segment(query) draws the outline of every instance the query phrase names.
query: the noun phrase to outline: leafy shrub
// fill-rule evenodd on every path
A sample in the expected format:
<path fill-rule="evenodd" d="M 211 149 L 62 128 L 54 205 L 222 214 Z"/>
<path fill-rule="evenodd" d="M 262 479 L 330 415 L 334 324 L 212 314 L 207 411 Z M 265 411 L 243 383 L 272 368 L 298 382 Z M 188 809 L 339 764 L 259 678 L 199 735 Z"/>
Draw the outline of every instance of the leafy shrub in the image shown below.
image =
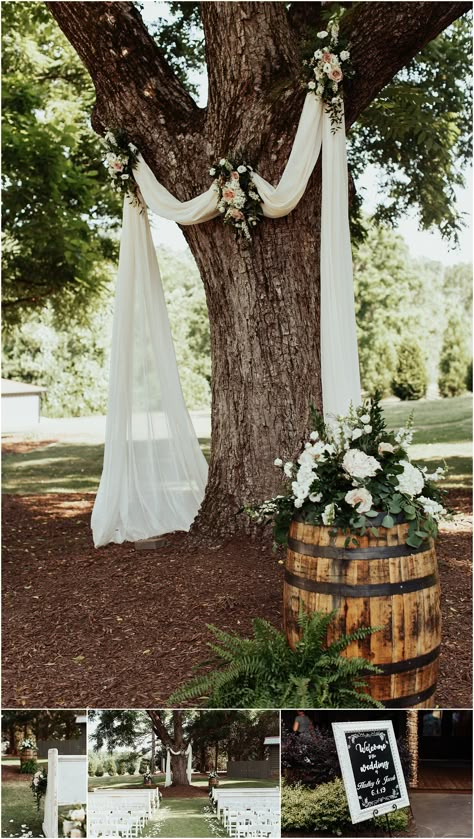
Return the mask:
<path fill-rule="evenodd" d="M 299 783 L 309 786 L 313 786 L 333 780 L 341 775 L 339 762 L 334 737 L 331 730 L 315 727 L 311 734 L 302 734 L 295 732 L 288 732 L 283 726 L 282 734 L 281 767 L 287 783 Z"/>
<path fill-rule="evenodd" d="M 134 759 L 129 759 L 126 766 L 128 775 L 133 775 L 135 774 L 136 766 L 136 760 Z"/>
<path fill-rule="evenodd" d="M 21 763 L 20 768 L 20 774 L 33 774 L 37 771 L 38 765 L 36 759 L 32 759 Z"/>
<path fill-rule="evenodd" d="M 104 771 L 110 776 L 115 776 L 117 773 L 117 769 L 115 760 L 111 757 L 105 759 L 104 764 Z"/>
<path fill-rule="evenodd" d="M 469 362 L 465 332 L 459 317 L 450 317 L 444 334 L 439 367 L 438 385 L 441 396 L 446 398 L 456 396 L 465 393 Z"/>
<path fill-rule="evenodd" d="M 102 777 L 104 774 L 104 768 L 102 763 L 100 762 L 99 761 L 95 770 L 95 773 L 94 773 L 96 777 Z"/>
<path fill-rule="evenodd" d="M 127 765 L 127 761 L 122 759 L 117 761 L 117 775 L 122 776 L 126 774 Z"/>
<path fill-rule="evenodd" d="M 473 392 L 473 361 L 472 358 L 468 365 L 465 381 L 465 386 L 468 392 Z"/>
<path fill-rule="evenodd" d="M 211 625 L 207 625 L 219 643 L 208 644 L 214 653 L 214 659 L 199 665 L 203 668 L 212 663 L 216 668 L 196 678 L 176 691 L 169 699 L 170 705 L 186 700 L 202 699 L 208 707 L 243 708 L 368 707 L 383 707 L 362 691 L 366 685 L 362 677 L 368 672 L 379 673 L 378 669 L 362 658 L 344 658 L 340 653 L 354 640 L 362 640 L 378 629 L 362 628 L 325 646 L 328 628 L 336 613 L 306 615 L 301 612 L 298 619 L 302 637 L 293 651 L 284 634 L 263 619 L 253 620 L 254 638 L 243 638 L 234 633 L 227 633 Z"/>
<path fill-rule="evenodd" d="M 95 776 L 95 772 L 98 764 L 98 760 L 96 756 L 92 753 L 90 753 L 88 757 L 88 775 L 91 777 Z"/>
<path fill-rule="evenodd" d="M 144 775 L 148 772 L 150 765 L 150 759 L 146 758 L 142 758 L 140 761 L 138 769 L 139 774 Z"/>
<path fill-rule="evenodd" d="M 314 789 L 309 789 L 299 784 L 290 785 L 283 781 L 281 792 L 281 825 L 283 830 L 300 830 L 323 831 L 333 834 L 338 834 L 352 827 L 346 796 L 342 779 L 338 778 L 333 781 L 319 785 Z M 408 822 L 408 810 L 404 809 L 389 814 L 390 827 L 392 831 L 400 831 L 406 829 Z M 380 825 L 385 825 L 385 815 L 374 820 Z"/>
<path fill-rule="evenodd" d="M 398 359 L 396 371 L 392 383 L 392 390 L 394 394 L 402 400 L 416 400 L 422 398 L 426 395 L 428 380 L 427 372 L 424 358 L 420 346 L 416 340 L 406 340 L 401 343 L 398 352 Z"/>

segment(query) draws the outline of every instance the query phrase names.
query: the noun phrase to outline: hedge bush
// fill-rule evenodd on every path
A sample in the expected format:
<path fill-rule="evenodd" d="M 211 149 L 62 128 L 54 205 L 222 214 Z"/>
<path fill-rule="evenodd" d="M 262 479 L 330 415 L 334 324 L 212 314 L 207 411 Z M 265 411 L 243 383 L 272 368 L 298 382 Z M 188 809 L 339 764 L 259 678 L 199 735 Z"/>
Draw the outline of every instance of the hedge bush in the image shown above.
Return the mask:
<path fill-rule="evenodd" d="M 425 397 L 428 384 L 428 376 L 424 357 L 420 346 L 416 340 L 405 340 L 400 345 L 398 352 L 398 358 L 396 371 L 392 383 L 392 390 L 394 394 L 402 400 L 416 400 Z"/>
<path fill-rule="evenodd" d="M 128 775 L 133 775 L 135 774 L 136 766 L 136 760 L 132 760 L 130 758 L 126 766 Z"/>
<path fill-rule="evenodd" d="M 111 757 L 105 759 L 104 764 L 104 769 L 106 773 L 110 776 L 115 776 L 117 773 L 117 769 L 115 760 Z"/>
<path fill-rule="evenodd" d="M 103 776 L 105 771 L 102 763 L 98 763 L 98 764 L 94 773 L 96 777 L 101 777 Z"/>
<path fill-rule="evenodd" d="M 290 783 L 300 783 L 310 786 L 328 782 L 341 775 L 335 742 L 332 730 L 315 727 L 311 734 L 301 734 L 288 731 L 282 726 L 282 741 L 281 764 L 285 778 Z"/>
<path fill-rule="evenodd" d="M 439 373 L 438 384 L 440 395 L 446 398 L 457 396 L 465 392 L 468 373 L 469 361 L 465 331 L 463 325 L 458 317 L 450 317 L 444 334 L 439 367 Z"/>
<path fill-rule="evenodd" d="M 281 794 L 281 824 L 282 830 L 295 830 L 322 831 L 335 834 L 341 834 L 345 829 L 349 830 L 352 826 L 350 815 L 342 779 L 338 778 L 333 781 L 319 785 L 314 789 L 306 788 L 300 784 L 290 785 L 283 780 Z M 408 808 L 404 809 L 388 815 L 392 832 L 405 830 L 408 824 Z M 374 820 L 382 826 L 386 824 L 385 815 Z"/>
<path fill-rule="evenodd" d="M 117 763 L 117 775 L 122 776 L 126 774 L 127 768 L 127 761 L 125 760 L 118 760 Z"/>

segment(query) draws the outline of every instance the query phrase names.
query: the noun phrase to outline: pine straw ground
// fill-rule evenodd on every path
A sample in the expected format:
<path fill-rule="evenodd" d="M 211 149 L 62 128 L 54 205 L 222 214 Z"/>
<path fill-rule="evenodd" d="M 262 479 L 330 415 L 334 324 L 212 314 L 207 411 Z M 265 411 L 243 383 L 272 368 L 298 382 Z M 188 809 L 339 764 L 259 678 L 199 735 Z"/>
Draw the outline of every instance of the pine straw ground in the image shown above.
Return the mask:
<path fill-rule="evenodd" d="M 59 494 L 4 497 L 3 608 L 3 707 L 163 707 L 170 693 L 191 676 L 193 665 L 207 658 L 206 641 L 210 640 L 206 622 L 244 633 L 250 630 L 252 617 L 261 616 L 281 626 L 282 568 L 268 548 L 237 539 L 217 548 L 184 550 L 184 534 L 173 534 L 157 552 L 136 551 L 132 544 L 113 545 L 93 550 L 89 525 L 93 494 Z M 453 490 L 448 501 L 458 511 L 455 520 L 444 527 L 438 544 L 443 600 L 443 640 L 440 678 L 436 701 L 441 707 L 471 707 L 471 542 L 470 493 L 465 490 Z"/>

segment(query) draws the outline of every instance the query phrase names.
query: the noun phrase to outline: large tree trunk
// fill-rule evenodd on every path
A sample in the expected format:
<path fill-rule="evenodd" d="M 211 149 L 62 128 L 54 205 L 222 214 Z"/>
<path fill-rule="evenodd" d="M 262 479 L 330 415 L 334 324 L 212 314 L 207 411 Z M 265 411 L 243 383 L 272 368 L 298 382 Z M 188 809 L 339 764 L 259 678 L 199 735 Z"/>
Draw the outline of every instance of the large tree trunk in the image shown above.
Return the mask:
<path fill-rule="evenodd" d="M 278 489 L 278 475 L 272 464 L 276 456 L 289 457 L 295 452 L 307 427 L 310 402 L 321 408 L 321 383 L 319 337 L 319 248 L 320 170 L 317 166 L 303 200 L 289 216 L 277 221 L 263 221 L 254 233 L 252 248 L 235 241 L 232 231 L 217 220 L 183 230 L 204 281 L 209 313 L 212 351 L 212 442 L 208 488 L 192 533 L 219 539 L 249 526 L 245 516 L 236 513 L 245 502 L 260 501 Z M 209 104 L 200 110 L 179 84 L 143 26 L 136 10 L 129 2 L 53 2 L 50 10 L 90 71 L 98 93 L 93 123 L 100 133 L 107 127 L 122 127 L 139 148 L 160 181 L 182 201 L 209 187 L 208 165 L 239 147 L 261 174 L 276 184 L 283 170 L 292 143 L 304 96 L 299 84 L 299 41 L 304 25 L 319 26 L 321 9 L 320 3 L 293 3 L 288 13 L 284 2 L 210 2 L 201 4 L 209 79 Z M 349 17 L 355 78 L 348 91 L 346 109 L 348 126 L 404 65 L 431 39 L 470 7 L 470 3 L 356 3 Z"/>
<path fill-rule="evenodd" d="M 171 755 L 172 786 L 189 786 L 189 782 L 187 776 L 187 756 L 183 754 L 174 755 L 172 752 Z"/>

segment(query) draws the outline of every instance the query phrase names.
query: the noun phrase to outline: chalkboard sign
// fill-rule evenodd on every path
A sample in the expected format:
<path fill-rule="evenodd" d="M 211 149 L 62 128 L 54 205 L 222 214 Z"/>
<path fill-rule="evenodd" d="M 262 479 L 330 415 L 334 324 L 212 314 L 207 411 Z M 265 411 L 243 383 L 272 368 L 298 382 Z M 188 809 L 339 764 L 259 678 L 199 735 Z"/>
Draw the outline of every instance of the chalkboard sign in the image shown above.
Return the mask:
<path fill-rule="evenodd" d="M 332 725 L 352 822 L 355 823 L 408 806 L 409 800 L 391 720 L 371 721 L 332 723 Z"/>

